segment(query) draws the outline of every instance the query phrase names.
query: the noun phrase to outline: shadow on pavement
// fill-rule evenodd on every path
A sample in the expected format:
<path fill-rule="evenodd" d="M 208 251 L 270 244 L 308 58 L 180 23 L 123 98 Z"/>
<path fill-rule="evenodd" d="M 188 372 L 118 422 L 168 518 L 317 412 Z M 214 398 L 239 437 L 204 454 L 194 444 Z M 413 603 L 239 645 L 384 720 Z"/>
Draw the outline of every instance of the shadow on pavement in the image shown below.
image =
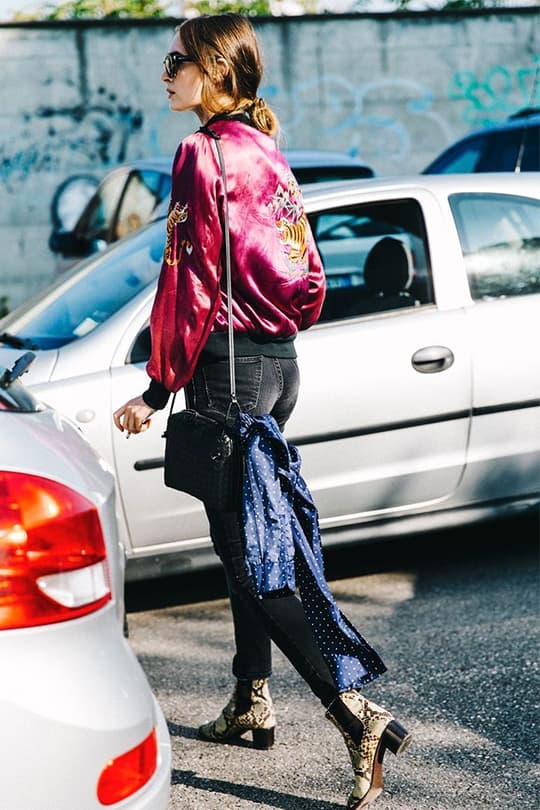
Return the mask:
<path fill-rule="evenodd" d="M 356 626 L 368 625 L 367 639 L 374 641 L 389 669 L 370 697 L 400 714 L 415 736 L 411 764 L 400 763 L 402 808 L 524 808 L 536 808 L 538 747 L 534 727 L 537 717 L 536 694 L 539 523 L 537 518 L 521 517 L 367 544 L 363 543 L 325 549 L 326 576 Z M 200 754 L 190 742 L 196 738 L 195 720 L 205 697 L 228 688 L 229 670 L 222 635 L 230 620 L 225 604 L 210 601 L 226 596 L 225 583 L 220 569 L 128 585 L 126 599 L 130 613 L 183 605 L 181 610 L 166 611 L 170 629 L 159 647 L 142 652 L 141 659 L 155 689 L 176 690 L 182 699 L 169 699 L 167 718 L 189 719 L 187 725 L 169 720 L 168 726 L 177 751 L 185 748 L 193 759 L 178 760 L 186 769 L 173 769 L 171 784 L 176 787 L 175 806 L 232 806 L 247 801 L 278 810 L 338 810 L 343 804 L 323 800 L 315 778 L 312 798 L 292 794 L 287 780 L 283 790 L 259 787 L 259 772 L 218 770 L 230 779 L 203 775 L 209 756 L 215 769 L 214 753 Z M 303 705 L 297 679 L 278 667 L 273 681 L 282 706 L 290 706 L 289 733 L 299 735 Z M 186 656 L 169 648 L 180 620 L 186 620 L 183 642 L 198 646 L 196 654 Z M 144 633 L 156 617 L 140 617 L 139 630 Z M 290 764 L 285 755 L 284 763 L 274 762 L 279 779 Z M 196 703 L 189 715 L 182 706 L 192 700 Z M 306 784 L 300 783 L 294 789 L 307 794 Z M 234 776 L 252 781 L 252 785 L 234 781 Z"/>
<path fill-rule="evenodd" d="M 167 721 L 169 732 L 172 737 L 181 737 L 185 739 L 198 739 L 198 735 L 197 728 L 178 724 L 171 721 Z M 250 740 L 240 737 L 229 739 L 227 743 L 228 748 L 229 747 L 255 748 L 253 744 Z"/>
<path fill-rule="evenodd" d="M 236 797 L 269 807 L 280 808 L 284 810 L 343 810 L 343 804 L 315 800 L 255 786 L 244 785 L 222 780 L 200 777 L 193 771 L 172 770 L 171 785 L 184 785 L 190 788 L 220 794 Z"/>
<path fill-rule="evenodd" d="M 522 516 L 440 531 L 400 537 L 395 539 L 327 547 L 324 551 L 326 577 L 328 581 L 407 568 L 420 569 L 442 565 L 459 566 L 486 558 L 512 559 L 519 550 L 525 551 L 537 545 L 540 538 L 538 516 Z M 203 571 L 195 571 L 157 579 L 127 583 L 125 589 L 126 611 L 131 613 L 199 602 L 228 597 L 225 580 L 220 566 Z"/>

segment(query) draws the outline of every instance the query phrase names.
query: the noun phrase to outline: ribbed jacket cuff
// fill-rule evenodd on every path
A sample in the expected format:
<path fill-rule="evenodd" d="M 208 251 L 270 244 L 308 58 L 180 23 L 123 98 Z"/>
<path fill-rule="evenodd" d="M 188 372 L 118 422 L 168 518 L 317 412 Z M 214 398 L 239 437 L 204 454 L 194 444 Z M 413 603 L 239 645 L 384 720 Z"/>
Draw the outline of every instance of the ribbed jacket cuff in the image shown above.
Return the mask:
<path fill-rule="evenodd" d="M 162 384 L 152 379 L 148 388 L 142 395 L 143 400 L 147 405 L 155 410 L 163 409 L 166 406 L 169 399 L 170 393 Z"/>

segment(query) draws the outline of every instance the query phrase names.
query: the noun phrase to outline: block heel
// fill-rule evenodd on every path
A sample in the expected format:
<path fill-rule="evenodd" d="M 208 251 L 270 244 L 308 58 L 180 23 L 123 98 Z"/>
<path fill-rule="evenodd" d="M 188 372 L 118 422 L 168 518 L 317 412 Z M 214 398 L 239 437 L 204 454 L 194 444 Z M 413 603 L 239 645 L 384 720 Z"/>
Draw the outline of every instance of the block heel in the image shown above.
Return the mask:
<path fill-rule="evenodd" d="M 199 738 L 206 741 L 224 743 L 233 742 L 248 732 L 252 733 L 253 745 L 255 749 L 264 750 L 273 746 L 274 739 L 275 715 L 268 685 L 268 679 L 257 679 L 252 681 L 237 681 L 234 688 L 233 695 L 216 720 L 201 725 L 198 729 Z"/>
<path fill-rule="evenodd" d="M 386 727 L 382 736 L 380 749 L 382 754 L 384 749 L 388 749 L 395 755 L 401 753 L 407 748 L 411 741 L 412 737 L 410 733 L 397 721 L 393 719 Z"/>
<path fill-rule="evenodd" d="M 253 729 L 252 733 L 253 745 L 255 749 L 262 750 L 270 749 L 274 745 L 275 737 L 275 729 L 274 727 L 266 729 Z"/>
<path fill-rule="evenodd" d="M 363 810 L 373 803 L 383 790 L 383 760 L 386 749 L 395 754 L 401 753 L 411 741 L 411 735 L 388 711 L 363 697 L 358 690 L 348 690 L 343 692 L 329 705 L 326 715 L 342 734 L 349 752 L 354 774 L 354 786 L 347 803 L 347 810 Z"/>

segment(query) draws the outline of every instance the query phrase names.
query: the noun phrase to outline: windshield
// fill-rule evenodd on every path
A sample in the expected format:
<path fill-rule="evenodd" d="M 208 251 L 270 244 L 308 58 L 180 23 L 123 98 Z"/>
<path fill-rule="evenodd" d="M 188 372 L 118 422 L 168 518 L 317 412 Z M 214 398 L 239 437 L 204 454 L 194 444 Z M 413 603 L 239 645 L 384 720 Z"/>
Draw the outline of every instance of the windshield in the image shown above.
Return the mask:
<path fill-rule="evenodd" d="M 144 288 L 155 280 L 160 270 L 164 246 L 166 225 L 165 221 L 155 222 L 114 246 L 98 257 L 81 263 L 67 276 L 44 291 L 0 322 L 0 332 L 9 332 L 32 342 L 37 348 L 44 349 L 58 348 L 87 334 L 106 321 L 139 293 Z"/>

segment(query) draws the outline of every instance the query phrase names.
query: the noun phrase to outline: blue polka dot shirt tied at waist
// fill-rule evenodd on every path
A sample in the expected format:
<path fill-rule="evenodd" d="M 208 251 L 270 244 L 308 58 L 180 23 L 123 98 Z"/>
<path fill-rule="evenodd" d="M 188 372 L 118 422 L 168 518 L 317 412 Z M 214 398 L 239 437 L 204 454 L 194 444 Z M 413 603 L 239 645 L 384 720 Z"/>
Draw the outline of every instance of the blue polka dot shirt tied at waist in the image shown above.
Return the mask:
<path fill-rule="evenodd" d="M 246 550 L 246 564 L 256 596 L 267 598 L 280 591 L 294 592 L 297 585 L 304 609 L 322 654 L 340 691 L 356 689 L 372 681 L 385 672 L 386 668 L 380 657 L 353 626 L 337 606 L 325 578 L 317 511 L 310 492 L 300 472 L 301 461 L 297 448 L 286 441 L 271 415 L 257 416 L 241 413 L 239 417 L 239 430 L 245 458 L 245 467 L 242 491 L 242 505 Z"/>

